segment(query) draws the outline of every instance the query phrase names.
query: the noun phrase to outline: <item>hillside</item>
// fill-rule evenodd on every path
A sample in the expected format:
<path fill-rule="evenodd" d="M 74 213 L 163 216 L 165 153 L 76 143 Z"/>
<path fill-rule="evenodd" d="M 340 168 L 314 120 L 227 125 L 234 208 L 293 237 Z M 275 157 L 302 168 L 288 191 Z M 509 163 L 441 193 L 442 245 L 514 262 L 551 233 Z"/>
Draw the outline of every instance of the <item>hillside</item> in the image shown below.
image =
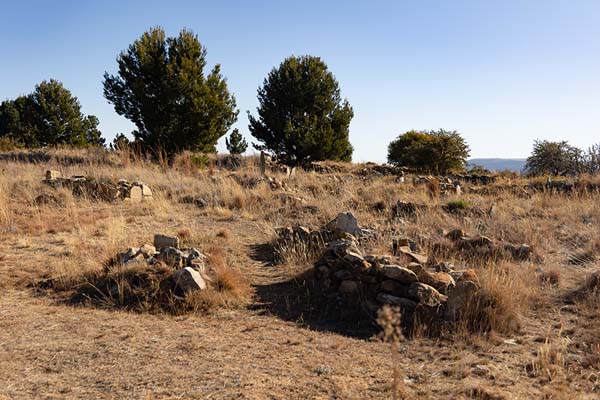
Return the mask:
<path fill-rule="evenodd" d="M 505 178 L 465 184 L 460 195 L 447 181 L 400 179 L 391 167 L 329 163 L 312 172 L 299 171 L 290 178 L 273 165 L 262 176 L 254 158 L 244 159 L 244 166 L 233 171 L 221 160 L 200 171 L 190 160 L 179 156 L 171 166 L 151 163 L 127 154 L 65 150 L 40 153 L 8 153 L 0 155 L 0 378 L 0 398 L 190 399 L 390 399 L 394 393 L 405 399 L 598 399 L 600 368 L 598 270 L 600 251 L 600 205 L 597 181 L 545 191 L 530 180 Z M 184 269 L 205 286 L 188 290 L 176 278 Z M 160 244 L 153 236 L 164 234 L 173 244 Z"/>

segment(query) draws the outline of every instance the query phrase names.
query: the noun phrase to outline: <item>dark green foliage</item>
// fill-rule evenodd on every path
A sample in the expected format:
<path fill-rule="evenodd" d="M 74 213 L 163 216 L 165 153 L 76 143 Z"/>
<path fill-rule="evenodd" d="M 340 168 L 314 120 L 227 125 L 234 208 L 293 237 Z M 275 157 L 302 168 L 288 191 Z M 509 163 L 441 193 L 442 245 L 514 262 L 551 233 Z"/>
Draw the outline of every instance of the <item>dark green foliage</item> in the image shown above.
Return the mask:
<path fill-rule="evenodd" d="M 30 95 L 18 97 L 14 100 L 8 100 L 0 103 L 0 136 L 7 137 L 19 142 L 28 147 L 35 147 L 51 145 L 64 144 L 79 146 L 92 145 L 103 145 L 104 141 L 98 128 L 99 120 L 93 115 L 86 116 L 82 115 L 80 103 L 59 81 L 51 80 L 40 83 Z"/>
<path fill-rule="evenodd" d="M 524 170 L 528 175 L 554 175 L 559 176 L 576 175 L 586 170 L 586 162 L 583 152 L 579 149 L 573 146 L 569 145 L 567 141 L 554 142 L 545 140 L 535 140 L 534 145 L 533 152 L 527 160 Z"/>
<path fill-rule="evenodd" d="M 248 145 L 247 142 L 239 132 L 237 128 L 231 132 L 229 139 L 226 138 L 226 146 L 231 155 L 238 155 L 244 153 L 247 149 Z"/>
<path fill-rule="evenodd" d="M 124 150 L 130 147 L 131 143 L 129 139 L 122 133 L 118 133 L 113 140 L 110 146 L 111 149 L 116 150 Z"/>
<path fill-rule="evenodd" d="M 223 136 L 237 119 L 237 114 L 235 98 L 229 93 L 226 82 L 220 72 L 220 65 L 216 65 L 206 77 L 204 71 L 206 64 L 206 50 L 200 43 L 197 36 L 189 30 L 183 29 L 177 37 L 166 37 L 163 29 L 157 27 L 146 32 L 117 57 L 119 69 L 117 76 L 104 73 L 104 95 L 109 102 L 113 104 L 117 113 L 131 120 L 138 127 L 133 136 L 146 148 L 156 152 L 165 151 L 171 155 L 179 151 L 186 150 L 205 152 L 215 152 L 218 139 Z"/>
<path fill-rule="evenodd" d="M 470 152 L 469 148 L 465 141 L 457 131 L 446 131 L 441 129 L 437 131 L 410 131 L 398 136 L 395 140 L 390 143 L 388 147 L 388 162 L 393 165 L 398 166 L 409 167 L 421 172 L 437 174 L 443 174 L 464 169 Z"/>
<path fill-rule="evenodd" d="M 307 56 L 286 58 L 278 68 L 273 69 L 258 90 L 259 105 L 256 118 L 249 114 L 250 132 L 261 143 L 253 145 L 256 149 L 271 153 L 280 162 L 292 166 L 323 160 L 351 161 L 353 149 L 349 141 L 349 126 L 353 115 L 353 111 L 347 100 L 342 100 L 338 83 L 332 73 L 328 71 L 326 64 L 319 57 Z"/>

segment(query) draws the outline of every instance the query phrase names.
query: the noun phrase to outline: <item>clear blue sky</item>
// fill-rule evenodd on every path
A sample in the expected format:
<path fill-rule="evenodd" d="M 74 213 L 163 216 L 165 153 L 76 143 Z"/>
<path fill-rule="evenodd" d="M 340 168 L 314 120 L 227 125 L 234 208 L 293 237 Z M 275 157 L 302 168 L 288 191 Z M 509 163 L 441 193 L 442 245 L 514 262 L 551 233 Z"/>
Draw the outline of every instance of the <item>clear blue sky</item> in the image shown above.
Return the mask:
<path fill-rule="evenodd" d="M 57 78 L 79 98 L 85 113 L 98 115 L 104 137 L 111 140 L 118 131 L 128 133 L 134 128 L 125 118 L 118 116 L 102 96 L 102 76 L 105 71 L 116 72 L 116 55 L 151 26 L 161 25 L 169 35 L 176 35 L 183 26 L 194 30 L 208 50 L 208 64 L 219 63 L 238 102 L 240 116 L 236 126 L 249 138 L 246 110 L 256 110 L 256 91 L 269 71 L 289 55 L 311 54 L 322 57 L 339 81 L 343 94 L 356 111 L 350 132 L 355 161 L 385 161 L 388 141 L 410 129 L 445 129 L 461 131 L 471 146 L 473 157 L 527 157 L 536 138 L 565 139 L 582 148 L 600 141 L 600 0 L 446 1 L 235 1 L 4 1 L 0 10 L 0 100 L 31 92 L 35 84 L 45 79 Z"/>

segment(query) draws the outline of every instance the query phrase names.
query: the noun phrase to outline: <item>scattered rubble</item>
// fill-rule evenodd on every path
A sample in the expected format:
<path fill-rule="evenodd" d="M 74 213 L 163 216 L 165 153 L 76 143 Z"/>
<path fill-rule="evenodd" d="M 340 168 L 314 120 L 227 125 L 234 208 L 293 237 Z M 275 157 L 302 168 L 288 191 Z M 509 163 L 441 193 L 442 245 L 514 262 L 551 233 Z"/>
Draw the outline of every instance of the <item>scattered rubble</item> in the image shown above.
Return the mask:
<path fill-rule="evenodd" d="M 53 188 L 59 188 L 63 187 L 71 190 L 74 196 L 80 197 L 84 197 L 95 200 L 110 201 L 125 200 L 135 202 L 147 201 L 152 199 L 152 191 L 149 186 L 141 182 L 135 182 L 131 183 L 125 179 L 121 179 L 117 181 L 107 178 L 97 178 L 82 176 L 62 177 L 60 171 L 51 170 L 46 171 L 46 177 L 43 182 Z"/>

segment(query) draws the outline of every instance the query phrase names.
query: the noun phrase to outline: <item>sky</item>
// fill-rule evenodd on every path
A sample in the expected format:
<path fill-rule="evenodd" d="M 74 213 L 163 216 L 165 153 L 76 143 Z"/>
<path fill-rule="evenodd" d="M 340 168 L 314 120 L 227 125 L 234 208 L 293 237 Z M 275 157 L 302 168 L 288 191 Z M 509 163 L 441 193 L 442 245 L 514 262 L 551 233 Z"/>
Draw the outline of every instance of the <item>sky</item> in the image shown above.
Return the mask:
<path fill-rule="evenodd" d="M 385 161 L 389 142 L 407 130 L 447 129 L 459 131 L 470 145 L 472 157 L 522 158 L 530 154 L 534 139 L 566 140 L 582 149 L 600 141 L 600 0 L 514 0 L 325 1 L 136 1 L 10 1 L 0 0 L 0 101 L 31 92 L 39 81 L 53 78 L 61 81 L 80 101 L 84 113 L 98 116 L 102 133 L 110 142 L 117 132 L 130 133 L 135 127 L 117 112 L 102 96 L 103 72 L 117 72 L 116 55 L 152 26 L 161 26 L 173 37 L 184 27 L 192 29 L 206 48 L 209 67 L 219 63 L 241 111 L 235 125 L 251 142 L 246 111 L 254 113 L 258 104 L 256 93 L 269 71 L 288 56 L 308 54 L 321 57 L 339 82 L 342 94 L 352 105 L 355 115 L 350 127 L 355 162 Z M 225 152 L 223 137 L 217 149 Z"/>

